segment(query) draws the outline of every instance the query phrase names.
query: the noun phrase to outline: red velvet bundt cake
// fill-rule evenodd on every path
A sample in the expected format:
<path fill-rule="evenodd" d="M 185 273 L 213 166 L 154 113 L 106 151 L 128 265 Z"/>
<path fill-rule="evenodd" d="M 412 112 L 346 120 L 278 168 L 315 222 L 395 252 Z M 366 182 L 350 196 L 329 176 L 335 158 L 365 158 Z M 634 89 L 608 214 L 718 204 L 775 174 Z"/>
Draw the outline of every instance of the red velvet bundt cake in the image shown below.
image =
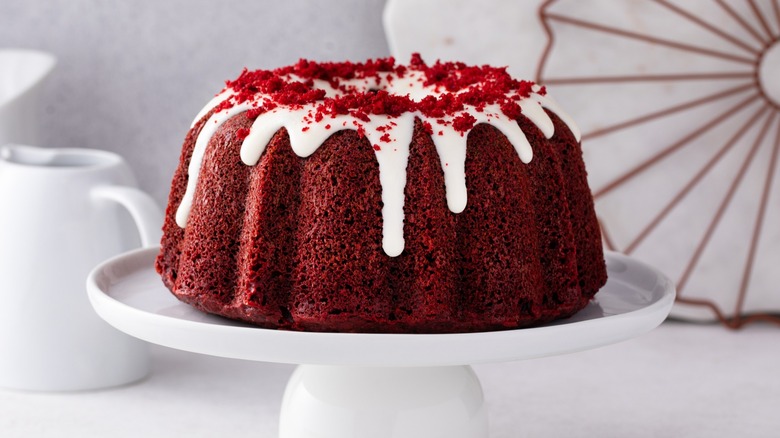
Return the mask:
<path fill-rule="evenodd" d="M 437 333 L 512 329 L 570 316 L 586 305 L 607 279 L 600 234 L 581 156 L 578 129 L 537 84 L 513 79 L 504 69 L 441 62 L 428 66 L 416 55 L 407 67 L 387 58 L 358 64 L 307 62 L 274 70 L 245 71 L 200 111 L 186 139 L 171 189 L 157 269 L 165 284 L 179 299 L 205 311 L 271 328 L 320 331 Z"/>

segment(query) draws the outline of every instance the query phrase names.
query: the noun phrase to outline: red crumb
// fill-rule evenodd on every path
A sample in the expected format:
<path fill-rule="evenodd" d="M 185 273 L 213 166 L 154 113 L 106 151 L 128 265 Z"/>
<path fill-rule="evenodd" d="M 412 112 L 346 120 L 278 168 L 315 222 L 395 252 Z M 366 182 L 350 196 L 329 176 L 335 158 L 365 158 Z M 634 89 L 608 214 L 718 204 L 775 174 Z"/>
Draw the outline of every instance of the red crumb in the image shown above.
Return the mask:
<path fill-rule="evenodd" d="M 235 134 L 238 140 L 242 140 L 246 138 L 249 134 L 250 130 L 246 128 L 238 128 L 240 129 L 236 130 Z"/>
<path fill-rule="evenodd" d="M 236 93 L 216 107 L 217 112 L 245 102 L 250 102 L 261 96 L 260 102 L 246 112 L 250 120 L 279 106 L 297 109 L 309 104 L 315 104 L 314 113 L 308 115 L 317 122 L 340 115 L 349 115 L 363 122 L 370 122 L 372 114 L 396 117 L 409 112 L 418 112 L 447 126 L 451 117 L 453 128 L 464 134 L 477 123 L 474 117 L 464 112 L 467 105 L 481 112 L 488 105 L 497 105 L 503 114 L 515 120 L 522 114 L 518 101 L 532 94 L 534 83 L 512 78 L 504 68 L 485 66 L 471 66 L 458 62 L 437 62 L 428 66 L 418 54 L 413 54 L 409 66 L 397 65 L 392 57 L 372 60 L 363 63 L 341 62 L 316 62 L 302 59 L 294 65 L 273 70 L 243 70 L 239 77 L 225 84 Z M 424 85 L 434 88 L 439 93 L 438 97 L 429 96 L 417 102 L 409 97 L 391 94 L 384 90 L 362 92 L 342 82 L 346 80 L 361 79 L 367 84 L 380 82 L 389 74 L 403 78 L 409 71 L 422 72 Z M 345 94 L 327 98 L 325 90 L 315 88 L 315 81 L 325 81 Z M 430 135 L 434 132 L 427 121 L 423 126 Z M 547 92 L 542 86 L 537 94 L 543 95 Z M 365 134 L 362 125 L 357 125 L 360 134 Z M 388 127 L 381 127 L 380 132 L 384 132 Z"/>
<path fill-rule="evenodd" d="M 453 119 L 453 128 L 462 133 L 467 131 L 474 127 L 475 122 L 476 124 L 476 119 L 470 114 L 464 113 Z"/>
<path fill-rule="evenodd" d="M 430 123 L 426 121 L 423 122 L 423 127 L 425 131 L 429 136 L 433 134 L 433 129 Z"/>

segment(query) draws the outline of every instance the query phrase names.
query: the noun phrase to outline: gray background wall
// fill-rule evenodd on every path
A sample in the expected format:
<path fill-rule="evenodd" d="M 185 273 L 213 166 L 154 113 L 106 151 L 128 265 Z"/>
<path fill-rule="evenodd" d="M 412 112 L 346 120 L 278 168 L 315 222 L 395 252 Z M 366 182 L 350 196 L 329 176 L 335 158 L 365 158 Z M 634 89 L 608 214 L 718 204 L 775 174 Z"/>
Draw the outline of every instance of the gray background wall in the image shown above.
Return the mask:
<path fill-rule="evenodd" d="M 293 63 L 301 57 L 318 60 L 358 60 L 389 55 L 381 23 L 384 0 L 177 0 L 0 0 L 0 47 L 37 49 L 50 52 L 58 58 L 58 64 L 44 90 L 42 146 L 99 148 L 121 153 L 133 167 L 142 188 L 151 193 L 162 205 L 166 202 L 171 175 L 177 163 L 182 141 L 195 114 L 223 85 L 225 80 L 235 78 L 242 68 L 271 68 Z"/>

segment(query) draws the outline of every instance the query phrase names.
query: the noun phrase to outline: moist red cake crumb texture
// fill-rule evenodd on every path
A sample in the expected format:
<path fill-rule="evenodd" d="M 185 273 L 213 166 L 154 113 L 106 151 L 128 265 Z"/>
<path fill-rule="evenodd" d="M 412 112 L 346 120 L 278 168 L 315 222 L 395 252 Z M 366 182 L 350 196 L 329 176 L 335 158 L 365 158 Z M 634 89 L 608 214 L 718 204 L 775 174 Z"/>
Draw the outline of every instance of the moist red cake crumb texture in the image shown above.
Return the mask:
<path fill-rule="evenodd" d="M 582 309 L 607 280 L 601 240 L 578 140 L 561 114 L 544 108 L 555 134 L 547 135 L 526 114 L 525 99 L 545 97 L 544 88 L 511 78 L 504 69 L 438 62 L 428 66 L 416 55 L 409 65 L 397 65 L 392 58 L 358 63 L 318 63 L 306 61 L 276 70 L 244 71 L 236 80 L 227 82 L 227 95 L 196 121 L 187 135 L 173 180 L 156 268 L 165 284 L 179 299 L 202 310 L 268 328 L 317 331 L 438 333 L 513 329 L 567 317 Z M 395 141 L 404 114 L 413 114 L 403 196 L 403 251 L 392 257 L 383 248 L 383 229 L 387 224 L 378 156 L 406 146 Z M 327 129 L 328 137 L 305 158 L 295 152 L 291 126 L 282 127 L 271 137 L 256 164 L 242 163 L 241 150 L 266 115 L 296 112 L 304 118 L 299 129 Z M 439 148 L 447 128 L 465 138 L 466 208 L 456 213 L 449 208 L 444 170 L 452 164 L 443 160 Z M 177 215 L 194 172 L 189 166 L 199 137 L 213 118 L 240 106 L 244 109 L 224 119 L 205 143 L 186 226 L 177 223 Z M 534 154 L 526 164 L 506 134 L 483 118 L 496 108 L 521 129 Z M 401 83 L 431 91 L 423 98 L 385 89 Z M 373 128 L 379 140 L 372 142 L 369 137 Z"/>

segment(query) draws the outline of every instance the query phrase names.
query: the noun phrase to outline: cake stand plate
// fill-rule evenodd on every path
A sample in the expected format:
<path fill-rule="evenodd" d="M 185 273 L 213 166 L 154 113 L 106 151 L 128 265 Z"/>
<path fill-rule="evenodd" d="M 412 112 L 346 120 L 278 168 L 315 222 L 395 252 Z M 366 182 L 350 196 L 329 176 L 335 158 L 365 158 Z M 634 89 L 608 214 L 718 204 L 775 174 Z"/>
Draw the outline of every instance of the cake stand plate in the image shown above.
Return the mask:
<path fill-rule="evenodd" d="M 290 379 L 283 399 L 279 429 L 281 438 L 346 438 L 487 437 L 487 417 L 480 384 L 469 364 L 527 359 L 574 352 L 599 347 L 631 338 L 652 330 L 666 318 L 674 301 L 674 284 L 662 274 L 645 264 L 615 253 L 606 254 L 609 280 L 587 307 L 571 318 L 539 327 L 493 332 L 450 334 L 384 334 L 299 332 L 263 329 L 201 312 L 179 301 L 167 291 L 153 267 L 158 248 L 147 248 L 126 253 L 106 261 L 95 268 L 86 280 L 89 299 L 98 314 L 117 329 L 144 340 L 169 347 L 203 354 L 256 361 L 300 364 Z"/>

